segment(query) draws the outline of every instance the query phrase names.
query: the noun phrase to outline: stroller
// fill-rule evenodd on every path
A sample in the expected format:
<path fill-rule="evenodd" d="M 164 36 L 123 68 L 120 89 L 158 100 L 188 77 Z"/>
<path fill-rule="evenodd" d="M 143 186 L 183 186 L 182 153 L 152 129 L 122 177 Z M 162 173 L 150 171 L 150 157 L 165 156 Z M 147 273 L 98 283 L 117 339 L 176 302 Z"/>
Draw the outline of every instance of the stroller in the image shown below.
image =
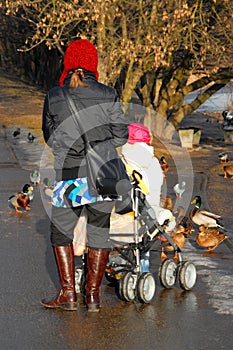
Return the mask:
<path fill-rule="evenodd" d="M 115 235 L 110 235 L 113 246 L 105 272 L 105 276 L 108 281 L 117 285 L 120 299 L 124 301 L 137 301 L 141 303 L 150 303 L 154 296 L 156 289 L 156 284 L 154 276 L 151 272 L 142 272 L 142 262 L 149 251 L 157 240 L 165 240 L 173 247 L 175 259 L 167 259 L 162 262 L 158 273 L 161 284 L 164 288 L 172 288 L 178 279 L 182 289 L 187 290 L 191 290 L 194 286 L 196 282 L 196 269 L 194 264 L 187 261 L 183 261 L 180 248 L 174 242 L 170 236 L 164 229 L 169 224 L 167 219 L 161 226 L 156 218 L 154 210 L 147 201 L 145 193 L 140 189 L 138 178 L 142 176 L 137 171 L 133 170 L 132 175 L 132 187 L 131 199 L 127 201 L 130 209 L 126 206 L 126 210 L 121 212 L 122 214 L 133 209 L 134 223 L 134 227 L 133 242 L 127 243 L 117 240 L 120 236 L 125 237 L 130 235 L 126 233 L 122 233 Z M 76 269 L 76 291 L 80 289 L 83 277 L 82 268 Z"/>

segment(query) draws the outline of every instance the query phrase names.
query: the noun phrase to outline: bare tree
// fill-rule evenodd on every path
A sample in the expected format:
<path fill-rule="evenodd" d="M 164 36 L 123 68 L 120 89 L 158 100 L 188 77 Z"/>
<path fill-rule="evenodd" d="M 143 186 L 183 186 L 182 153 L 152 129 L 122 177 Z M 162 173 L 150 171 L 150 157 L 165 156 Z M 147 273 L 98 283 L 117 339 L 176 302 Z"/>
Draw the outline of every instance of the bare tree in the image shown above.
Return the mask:
<path fill-rule="evenodd" d="M 231 0 L 91 0 L 47 0 L 11 0 L 4 3 L 8 16 L 15 16 L 30 23 L 33 30 L 31 36 L 27 38 L 21 50 L 30 50 L 44 42 L 50 49 L 55 47 L 62 53 L 69 42 L 80 37 L 89 39 L 97 45 L 100 58 L 100 78 L 103 82 L 114 85 L 118 88 L 122 102 L 129 102 L 135 90 L 146 109 L 145 122 L 153 131 L 158 133 L 160 137 L 171 138 L 173 133 L 185 116 L 197 109 L 202 103 L 233 78 L 233 46 L 232 42 L 233 22 Z M 202 91 L 192 103 L 188 105 L 184 104 L 184 96 L 191 92 L 198 90 Z M 161 116 L 159 123 L 155 122 L 154 113 L 150 111 L 154 111 Z M 189 80 L 194 74 L 198 78 L 194 81 Z"/>

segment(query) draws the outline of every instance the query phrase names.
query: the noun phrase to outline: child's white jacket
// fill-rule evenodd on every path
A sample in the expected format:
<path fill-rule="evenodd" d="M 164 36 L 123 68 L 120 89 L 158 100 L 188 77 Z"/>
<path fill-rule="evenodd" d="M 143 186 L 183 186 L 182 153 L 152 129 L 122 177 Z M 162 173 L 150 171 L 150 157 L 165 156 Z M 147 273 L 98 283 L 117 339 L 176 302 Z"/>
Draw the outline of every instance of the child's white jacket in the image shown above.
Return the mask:
<path fill-rule="evenodd" d="M 166 231 L 170 231 L 176 226 L 175 218 L 172 214 L 170 210 L 162 208 L 160 204 L 161 194 L 161 190 L 164 178 L 162 169 L 157 158 L 154 155 L 154 148 L 142 142 L 136 142 L 138 143 L 131 144 L 127 143 L 122 146 L 122 152 L 123 158 L 130 167 L 138 171 L 143 177 L 143 181 L 147 187 L 148 193 L 146 196 L 147 200 L 154 210 L 158 221 L 161 225 L 168 218 L 170 222 L 166 230 Z"/>

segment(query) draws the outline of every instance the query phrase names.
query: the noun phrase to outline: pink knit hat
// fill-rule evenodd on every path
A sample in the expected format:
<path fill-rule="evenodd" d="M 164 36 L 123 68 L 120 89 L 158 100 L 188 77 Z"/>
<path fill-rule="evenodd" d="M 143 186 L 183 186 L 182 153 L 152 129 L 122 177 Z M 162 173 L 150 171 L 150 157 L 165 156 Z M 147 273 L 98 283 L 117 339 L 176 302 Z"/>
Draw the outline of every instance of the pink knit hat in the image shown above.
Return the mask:
<path fill-rule="evenodd" d="M 145 126 L 141 124 L 137 123 L 133 123 L 133 124 L 128 125 L 128 134 L 129 132 L 128 138 L 128 142 L 129 144 L 133 144 L 137 142 L 143 142 L 149 145 L 150 145 L 151 135 L 149 129 Z"/>
<path fill-rule="evenodd" d="M 64 69 L 60 78 L 60 86 L 64 85 L 64 80 L 71 70 L 77 68 L 82 68 L 95 74 L 97 81 L 98 79 L 98 73 L 97 69 L 98 65 L 98 54 L 96 49 L 94 45 L 89 41 L 84 39 L 80 39 L 72 42 L 67 48 L 64 57 Z"/>

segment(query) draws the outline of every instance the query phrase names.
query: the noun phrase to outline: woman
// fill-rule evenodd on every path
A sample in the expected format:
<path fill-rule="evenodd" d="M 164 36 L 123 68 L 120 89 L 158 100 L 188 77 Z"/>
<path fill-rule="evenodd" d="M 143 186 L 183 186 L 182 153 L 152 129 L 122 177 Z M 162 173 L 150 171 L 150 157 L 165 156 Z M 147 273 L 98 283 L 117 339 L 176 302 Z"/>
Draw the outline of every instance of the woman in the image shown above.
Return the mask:
<path fill-rule="evenodd" d="M 78 117 L 88 139 L 93 144 L 97 142 L 106 142 L 106 148 L 110 141 L 116 148 L 127 142 L 128 132 L 126 119 L 121 107 L 117 93 L 114 89 L 98 82 L 98 53 L 93 44 L 86 40 L 79 39 L 71 43 L 66 50 L 64 58 L 64 69 L 60 78 L 60 86 L 52 88 L 47 94 L 44 101 L 43 120 L 42 128 L 45 141 L 52 148 L 54 156 L 54 167 L 56 173 L 51 220 L 51 241 L 55 256 L 59 274 L 61 287 L 54 299 L 42 299 L 41 304 L 48 308 L 61 308 L 65 310 L 77 310 L 77 302 L 75 290 L 74 269 L 73 232 L 84 205 L 87 219 L 88 258 L 87 256 L 88 270 L 86 289 L 86 303 L 89 311 L 94 312 L 99 311 L 100 303 L 100 286 L 108 259 L 110 246 L 109 231 L 111 210 L 114 204 L 112 201 L 106 201 L 102 198 L 92 196 L 88 190 L 85 165 L 85 155 L 84 144 L 77 126 L 72 117 L 64 96 L 63 90 L 66 89 L 79 111 Z"/>

